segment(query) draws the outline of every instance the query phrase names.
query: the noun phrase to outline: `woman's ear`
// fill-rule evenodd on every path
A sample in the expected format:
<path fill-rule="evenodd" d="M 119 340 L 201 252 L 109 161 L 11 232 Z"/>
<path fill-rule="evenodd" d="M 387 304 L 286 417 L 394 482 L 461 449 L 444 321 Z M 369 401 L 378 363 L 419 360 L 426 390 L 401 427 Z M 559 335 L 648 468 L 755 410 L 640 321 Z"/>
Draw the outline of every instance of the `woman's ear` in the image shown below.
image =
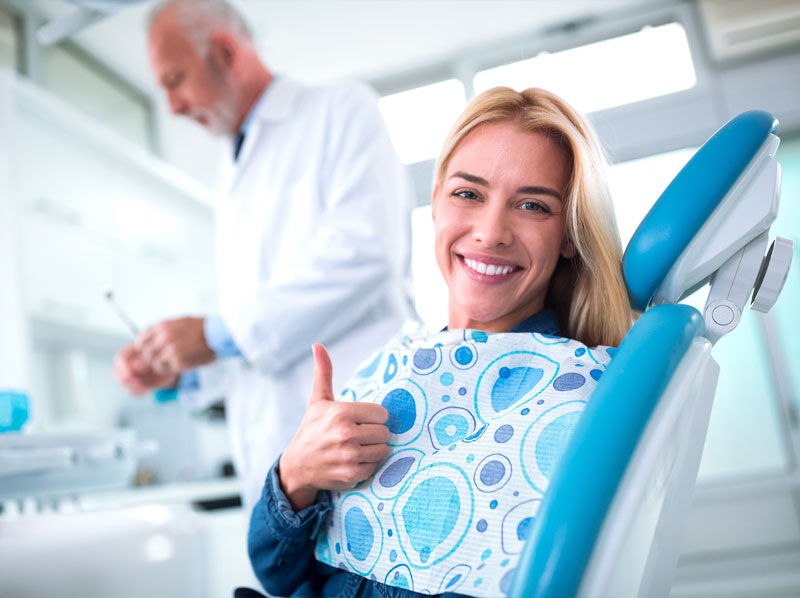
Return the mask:
<path fill-rule="evenodd" d="M 565 237 L 562 245 L 561 252 L 561 256 L 567 259 L 571 259 L 576 255 L 576 251 L 575 246 L 569 237 Z"/>

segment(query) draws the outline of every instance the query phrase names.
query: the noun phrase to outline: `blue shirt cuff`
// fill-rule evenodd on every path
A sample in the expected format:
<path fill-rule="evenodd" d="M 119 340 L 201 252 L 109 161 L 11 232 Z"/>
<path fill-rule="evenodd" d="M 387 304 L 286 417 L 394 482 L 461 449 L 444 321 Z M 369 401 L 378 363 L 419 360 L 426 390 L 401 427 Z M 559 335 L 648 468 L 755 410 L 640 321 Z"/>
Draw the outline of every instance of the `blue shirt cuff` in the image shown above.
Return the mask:
<path fill-rule="evenodd" d="M 236 357 L 241 356 L 241 352 L 239 348 L 236 344 L 225 323 L 220 315 L 213 315 L 204 318 L 204 333 L 206 341 L 209 346 L 215 353 L 218 358 Z"/>
<path fill-rule="evenodd" d="M 200 387 L 199 377 L 196 370 L 189 370 L 182 373 L 179 378 L 176 389 L 185 391 L 192 390 L 198 390 Z"/>

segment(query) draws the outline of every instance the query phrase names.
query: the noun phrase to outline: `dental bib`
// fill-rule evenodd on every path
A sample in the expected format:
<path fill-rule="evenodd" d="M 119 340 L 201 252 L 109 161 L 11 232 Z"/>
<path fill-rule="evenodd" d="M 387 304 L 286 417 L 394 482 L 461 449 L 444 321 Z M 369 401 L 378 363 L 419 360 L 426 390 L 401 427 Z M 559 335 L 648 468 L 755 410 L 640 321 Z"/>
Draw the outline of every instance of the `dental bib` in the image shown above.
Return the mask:
<path fill-rule="evenodd" d="M 505 595 L 540 503 L 570 433 L 615 349 L 603 347 L 589 348 L 577 341 L 535 333 L 488 333 L 472 330 L 455 330 L 429 334 L 418 324 L 407 327 L 351 379 L 337 400 L 380 403 L 389 411 L 390 455 L 370 478 L 350 490 L 332 492 L 333 509 L 318 536 L 315 551 L 316 560 L 392 586 L 433 594 L 456 592 L 479 597 Z"/>

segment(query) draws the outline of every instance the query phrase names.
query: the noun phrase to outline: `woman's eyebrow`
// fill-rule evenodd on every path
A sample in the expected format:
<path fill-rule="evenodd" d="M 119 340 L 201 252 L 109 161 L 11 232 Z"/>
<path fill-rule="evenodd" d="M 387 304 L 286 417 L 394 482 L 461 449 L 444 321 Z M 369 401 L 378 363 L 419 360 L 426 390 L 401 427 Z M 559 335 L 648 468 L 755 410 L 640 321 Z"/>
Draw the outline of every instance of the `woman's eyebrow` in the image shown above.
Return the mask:
<path fill-rule="evenodd" d="M 473 183 L 482 185 L 487 186 L 489 185 L 488 181 L 478 176 L 474 175 L 461 171 L 457 171 L 452 174 L 450 178 L 458 177 Z"/>
<path fill-rule="evenodd" d="M 517 189 L 518 193 L 534 195 L 549 195 L 561 201 L 563 201 L 561 194 L 554 189 L 548 187 L 538 186 L 524 186 Z"/>

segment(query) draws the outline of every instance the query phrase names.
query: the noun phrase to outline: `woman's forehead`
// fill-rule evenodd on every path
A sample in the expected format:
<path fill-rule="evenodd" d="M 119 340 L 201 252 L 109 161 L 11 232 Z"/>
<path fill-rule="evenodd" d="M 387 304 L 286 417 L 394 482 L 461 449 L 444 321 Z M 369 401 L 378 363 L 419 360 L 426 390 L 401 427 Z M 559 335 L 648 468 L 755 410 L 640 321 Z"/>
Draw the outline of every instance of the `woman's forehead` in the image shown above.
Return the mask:
<path fill-rule="evenodd" d="M 529 184 L 546 182 L 560 190 L 566 186 L 571 168 L 568 153 L 545 133 L 525 131 L 512 123 L 493 123 L 479 126 L 464 137 L 455 149 L 448 165 L 446 177 L 451 178 L 455 173 L 464 172 L 480 177 L 490 182 L 515 181 L 521 184 Z"/>

